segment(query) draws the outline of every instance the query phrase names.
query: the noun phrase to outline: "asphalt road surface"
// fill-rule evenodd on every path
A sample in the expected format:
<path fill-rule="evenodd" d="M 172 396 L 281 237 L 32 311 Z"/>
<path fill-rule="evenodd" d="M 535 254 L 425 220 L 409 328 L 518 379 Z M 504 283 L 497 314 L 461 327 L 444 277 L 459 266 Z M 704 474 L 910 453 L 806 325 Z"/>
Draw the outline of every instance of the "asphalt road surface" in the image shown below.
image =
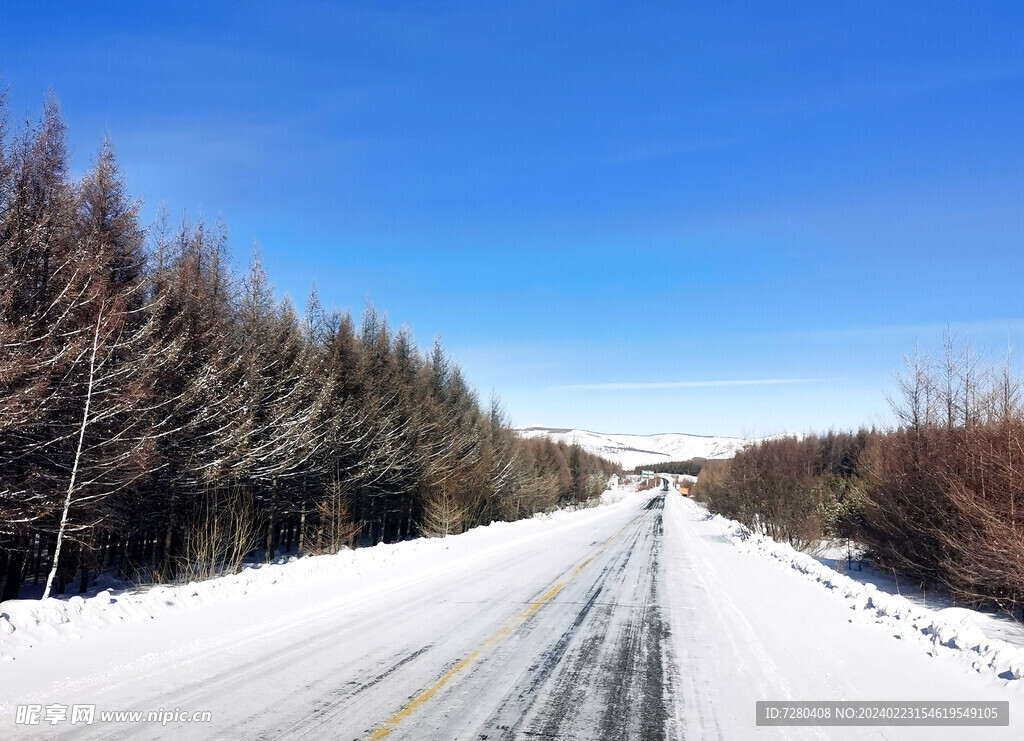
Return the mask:
<path fill-rule="evenodd" d="M 397 572 L 365 593 L 307 594 L 307 606 L 254 595 L 252 618 L 238 627 L 238 605 L 208 605 L 178 619 L 208 622 L 209 636 L 190 643 L 154 647 L 151 655 L 111 657 L 108 668 L 92 666 L 60 687 L 102 707 L 210 709 L 210 724 L 113 724 L 59 728 L 59 737 L 119 739 L 563 739 L 908 738 L 1021 738 L 1020 720 L 1004 729 L 868 728 L 757 728 L 753 720 L 756 700 L 895 699 L 1006 699 L 997 682 L 892 636 L 873 625 L 852 623 L 850 608 L 818 585 L 768 559 L 736 550 L 709 526 L 701 510 L 674 493 L 637 494 L 616 505 L 581 511 L 534 535 L 455 558 L 417 581 Z M 123 628 L 149 646 L 161 631 L 155 622 Z M 25 735 L 46 735 L 46 729 L 37 726 Z"/>
<path fill-rule="evenodd" d="M 62 728 L 66 735 L 90 738 L 190 738 L 287 739 L 657 739 L 672 737 L 671 678 L 667 627 L 660 604 L 664 496 L 652 496 L 590 516 L 585 525 L 565 526 L 545 537 L 468 560 L 430 578 L 318 616 L 302 627 L 259 633 L 180 660 L 190 664 L 192 679 L 183 686 L 167 687 L 158 674 L 115 681 L 93 700 L 107 707 L 211 709 L 214 719 L 210 724 Z M 181 677 L 180 665 L 167 672 Z"/>

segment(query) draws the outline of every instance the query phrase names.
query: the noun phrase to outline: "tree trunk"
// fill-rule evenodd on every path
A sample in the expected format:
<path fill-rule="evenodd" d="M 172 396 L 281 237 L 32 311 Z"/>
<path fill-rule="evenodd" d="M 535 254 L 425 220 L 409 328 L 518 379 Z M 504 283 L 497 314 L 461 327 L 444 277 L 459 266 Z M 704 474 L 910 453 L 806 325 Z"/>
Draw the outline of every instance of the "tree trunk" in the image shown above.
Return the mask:
<path fill-rule="evenodd" d="M 130 578 L 127 569 L 130 567 L 126 561 L 128 556 L 129 542 L 129 536 L 125 536 L 118 544 L 118 572 L 121 577 L 125 579 Z"/>
<path fill-rule="evenodd" d="M 22 570 L 25 559 L 25 552 L 19 548 L 19 549 L 10 554 L 4 578 L 4 586 L 0 601 L 5 601 L 11 599 L 17 599 L 19 595 L 22 575 Z"/>
<path fill-rule="evenodd" d="M 34 547 L 34 559 L 32 563 L 33 585 L 37 585 L 39 581 L 39 573 L 41 568 L 44 550 L 44 539 L 41 534 L 37 532 L 33 535 Z M 32 541 L 29 543 L 31 548 Z"/>
<path fill-rule="evenodd" d="M 68 516 L 74 493 L 84 442 L 85 435 L 89 422 L 89 415 L 95 376 L 95 367 L 99 341 L 99 336 L 103 312 L 102 307 L 98 314 L 90 360 L 89 376 L 86 397 L 78 439 L 77 447 L 71 474 L 66 493 L 60 525 L 58 530 L 54 557 L 42 597 L 44 599 L 49 597 L 58 566 L 61 548 L 68 522 Z"/>
<path fill-rule="evenodd" d="M 159 561 L 156 566 L 165 582 L 173 578 L 171 566 L 173 558 L 172 549 L 174 534 L 173 523 L 168 523 L 164 536 Z"/>
<path fill-rule="evenodd" d="M 269 564 L 274 557 L 276 545 L 275 540 L 275 523 L 273 518 L 271 517 L 268 522 L 265 549 L 265 562 Z"/>

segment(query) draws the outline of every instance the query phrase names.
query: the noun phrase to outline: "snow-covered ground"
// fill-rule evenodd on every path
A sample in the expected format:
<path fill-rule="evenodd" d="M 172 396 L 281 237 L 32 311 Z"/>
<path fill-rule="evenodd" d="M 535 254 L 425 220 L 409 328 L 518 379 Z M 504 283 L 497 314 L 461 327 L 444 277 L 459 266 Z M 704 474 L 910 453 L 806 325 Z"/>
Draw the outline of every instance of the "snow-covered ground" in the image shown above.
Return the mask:
<path fill-rule="evenodd" d="M 90 738 L 260 738 L 337 736 L 338 713 L 353 738 L 368 735 L 414 694 L 430 684 L 539 599 L 607 538 L 636 516 L 639 495 L 619 491 L 605 495 L 606 506 L 544 515 L 514 523 L 498 523 L 456 536 L 386 545 L 247 570 L 241 574 L 179 587 L 158 587 L 138 592 L 105 593 L 91 599 L 1 602 L 0 649 L 8 660 L 0 664 L 0 738 L 69 735 Z M 213 723 L 196 725 L 120 723 L 17 725 L 19 706 L 95 706 L 97 713 L 114 710 L 213 712 Z M 563 631 L 561 611 L 538 610 L 526 627 L 531 635 Z M 406 725 L 411 738 L 445 737 L 422 733 L 420 724 Z M 530 654 L 514 653 L 515 659 L 529 660 Z"/>
<path fill-rule="evenodd" d="M 740 449 L 758 440 L 741 438 L 704 436 L 681 433 L 671 433 L 648 435 L 616 434 L 593 432 L 585 430 L 531 426 L 517 429 L 523 437 L 530 438 L 542 436 L 569 444 L 577 444 L 588 451 L 620 465 L 627 471 L 639 466 L 674 461 L 682 461 L 696 458 L 715 459 L 732 457 Z"/>
<path fill-rule="evenodd" d="M 924 585 L 900 576 L 892 571 L 886 571 L 875 568 L 867 561 L 861 559 L 862 549 L 856 544 L 848 544 L 844 539 L 831 542 L 824 542 L 811 553 L 822 564 L 861 583 L 889 594 L 902 596 L 915 605 L 934 610 L 942 610 L 946 616 L 959 615 L 981 628 L 987 637 L 1000 639 L 1024 649 L 1024 626 L 1018 617 L 1007 612 L 993 609 L 978 610 L 968 609 L 941 590 L 929 589 Z"/>
<path fill-rule="evenodd" d="M 76 641 L 103 629 L 126 624 L 154 621 L 157 629 L 180 613 L 190 613 L 221 604 L 239 604 L 242 598 L 264 597 L 280 602 L 282 594 L 293 589 L 338 591 L 374 589 L 379 579 L 387 578 L 389 590 L 465 565 L 540 538 L 553 537 L 563 525 L 577 527 L 589 520 L 588 511 L 571 508 L 513 523 L 498 522 L 457 536 L 418 539 L 354 550 L 344 550 L 337 554 L 284 559 L 284 563 L 248 565 L 241 573 L 180 586 L 157 585 L 130 589 L 102 591 L 91 597 L 12 600 L 0 603 L 0 662 L 35 659 L 39 648 Z M 600 498 L 601 504 L 616 504 L 630 495 L 631 491 L 606 491 Z M 0 693 L 0 712 L 6 707 Z M 5 687 L 0 677 L 0 692 Z"/>
<path fill-rule="evenodd" d="M 668 497 L 665 514 L 667 571 L 672 575 L 668 599 L 677 664 L 681 667 L 679 721 L 697 738 L 936 738 L 1024 738 L 1024 721 L 1019 710 L 1024 697 L 1024 681 L 1015 678 L 1024 670 L 1018 649 L 989 640 L 956 616 L 936 614 L 836 573 L 811 557 L 762 537 L 748 535 L 737 522 L 711 516 L 697 503 L 673 494 Z M 756 700 L 849 700 L 1010 701 L 1010 726 L 1000 728 L 752 728 L 753 707 Z"/>
<path fill-rule="evenodd" d="M 604 506 L 494 525 L 442 539 L 420 540 L 262 567 L 204 583 L 58 600 L 0 603 L 0 738 L 43 737 L 126 738 L 536 738 L 967 738 L 1022 738 L 1024 721 L 1015 711 L 1024 697 L 1024 668 L 1019 649 L 990 640 L 961 613 L 932 612 L 838 574 L 807 555 L 747 533 L 678 494 L 606 493 Z M 756 728 L 753 719 L 757 700 L 1008 700 L 1012 726 L 1000 728 Z M 52 707 L 96 706 L 94 724 L 19 725 L 18 706 Z M 112 710 L 211 712 L 210 723 L 99 720 L 99 713 Z"/>
<path fill-rule="evenodd" d="M 1006 629 L 994 623 L 988 614 L 961 607 L 947 606 L 945 599 L 927 608 L 924 595 L 918 600 L 911 600 L 899 592 L 898 578 L 871 580 L 874 571 L 841 573 L 815 558 L 765 536 L 754 534 L 738 522 L 717 515 L 711 516 L 698 504 L 686 499 L 686 506 L 699 517 L 706 518 L 714 529 L 740 550 L 774 561 L 805 576 L 809 580 L 817 582 L 843 601 L 856 613 L 854 620 L 876 624 L 900 639 L 917 641 L 930 655 L 954 655 L 978 672 L 996 674 L 1001 679 L 1024 680 L 1024 649 L 992 634 L 994 627 L 1001 632 Z"/>

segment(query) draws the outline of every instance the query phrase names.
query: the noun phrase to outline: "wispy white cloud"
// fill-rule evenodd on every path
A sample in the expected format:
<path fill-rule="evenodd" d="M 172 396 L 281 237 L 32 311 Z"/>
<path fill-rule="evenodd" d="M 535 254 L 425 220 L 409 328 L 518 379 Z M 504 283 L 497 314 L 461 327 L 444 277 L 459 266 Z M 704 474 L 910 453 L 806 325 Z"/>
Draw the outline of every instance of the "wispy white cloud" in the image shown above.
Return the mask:
<path fill-rule="evenodd" d="M 553 391 L 620 391 L 697 388 L 751 386 L 786 385 L 824 382 L 835 379 L 815 378 L 784 378 L 780 379 L 748 379 L 726 380 L 704 380 L 661 382 L 621 382 L 559 385 L 548 387 Z"/>

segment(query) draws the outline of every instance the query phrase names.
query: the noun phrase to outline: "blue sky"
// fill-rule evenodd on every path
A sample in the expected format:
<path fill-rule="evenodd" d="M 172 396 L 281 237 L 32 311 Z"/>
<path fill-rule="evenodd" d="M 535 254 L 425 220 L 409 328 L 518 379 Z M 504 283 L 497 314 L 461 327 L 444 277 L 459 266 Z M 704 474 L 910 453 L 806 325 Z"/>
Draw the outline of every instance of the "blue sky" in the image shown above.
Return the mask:
<path fill-rule="evenodd" d="M 1014 3 L 614 3 L 589 1 L 542 3 L 131 3 L 4 3 L 0 65 L 13 119 L 35 118 L 50 86 L 62 101 L 76 173 L 85 170 L 107 131 L 148 220 L 159 205 L 226 218 L 240 267 L 257 241 L 276 289 L 302 301 L 315 279 L 324 303 L 358 312 L 368 297 L 396 324 L 409 324 L 424 348 L 439 334 L 484 398 L 497 390 L 514 422 L 640 433 L 758 434 L 889 422 L 887 394 L 904 352 L 938 348 L 947 329 L 996 357 L 1024 336 L 1024 44 L 1024 7 Z"/>

